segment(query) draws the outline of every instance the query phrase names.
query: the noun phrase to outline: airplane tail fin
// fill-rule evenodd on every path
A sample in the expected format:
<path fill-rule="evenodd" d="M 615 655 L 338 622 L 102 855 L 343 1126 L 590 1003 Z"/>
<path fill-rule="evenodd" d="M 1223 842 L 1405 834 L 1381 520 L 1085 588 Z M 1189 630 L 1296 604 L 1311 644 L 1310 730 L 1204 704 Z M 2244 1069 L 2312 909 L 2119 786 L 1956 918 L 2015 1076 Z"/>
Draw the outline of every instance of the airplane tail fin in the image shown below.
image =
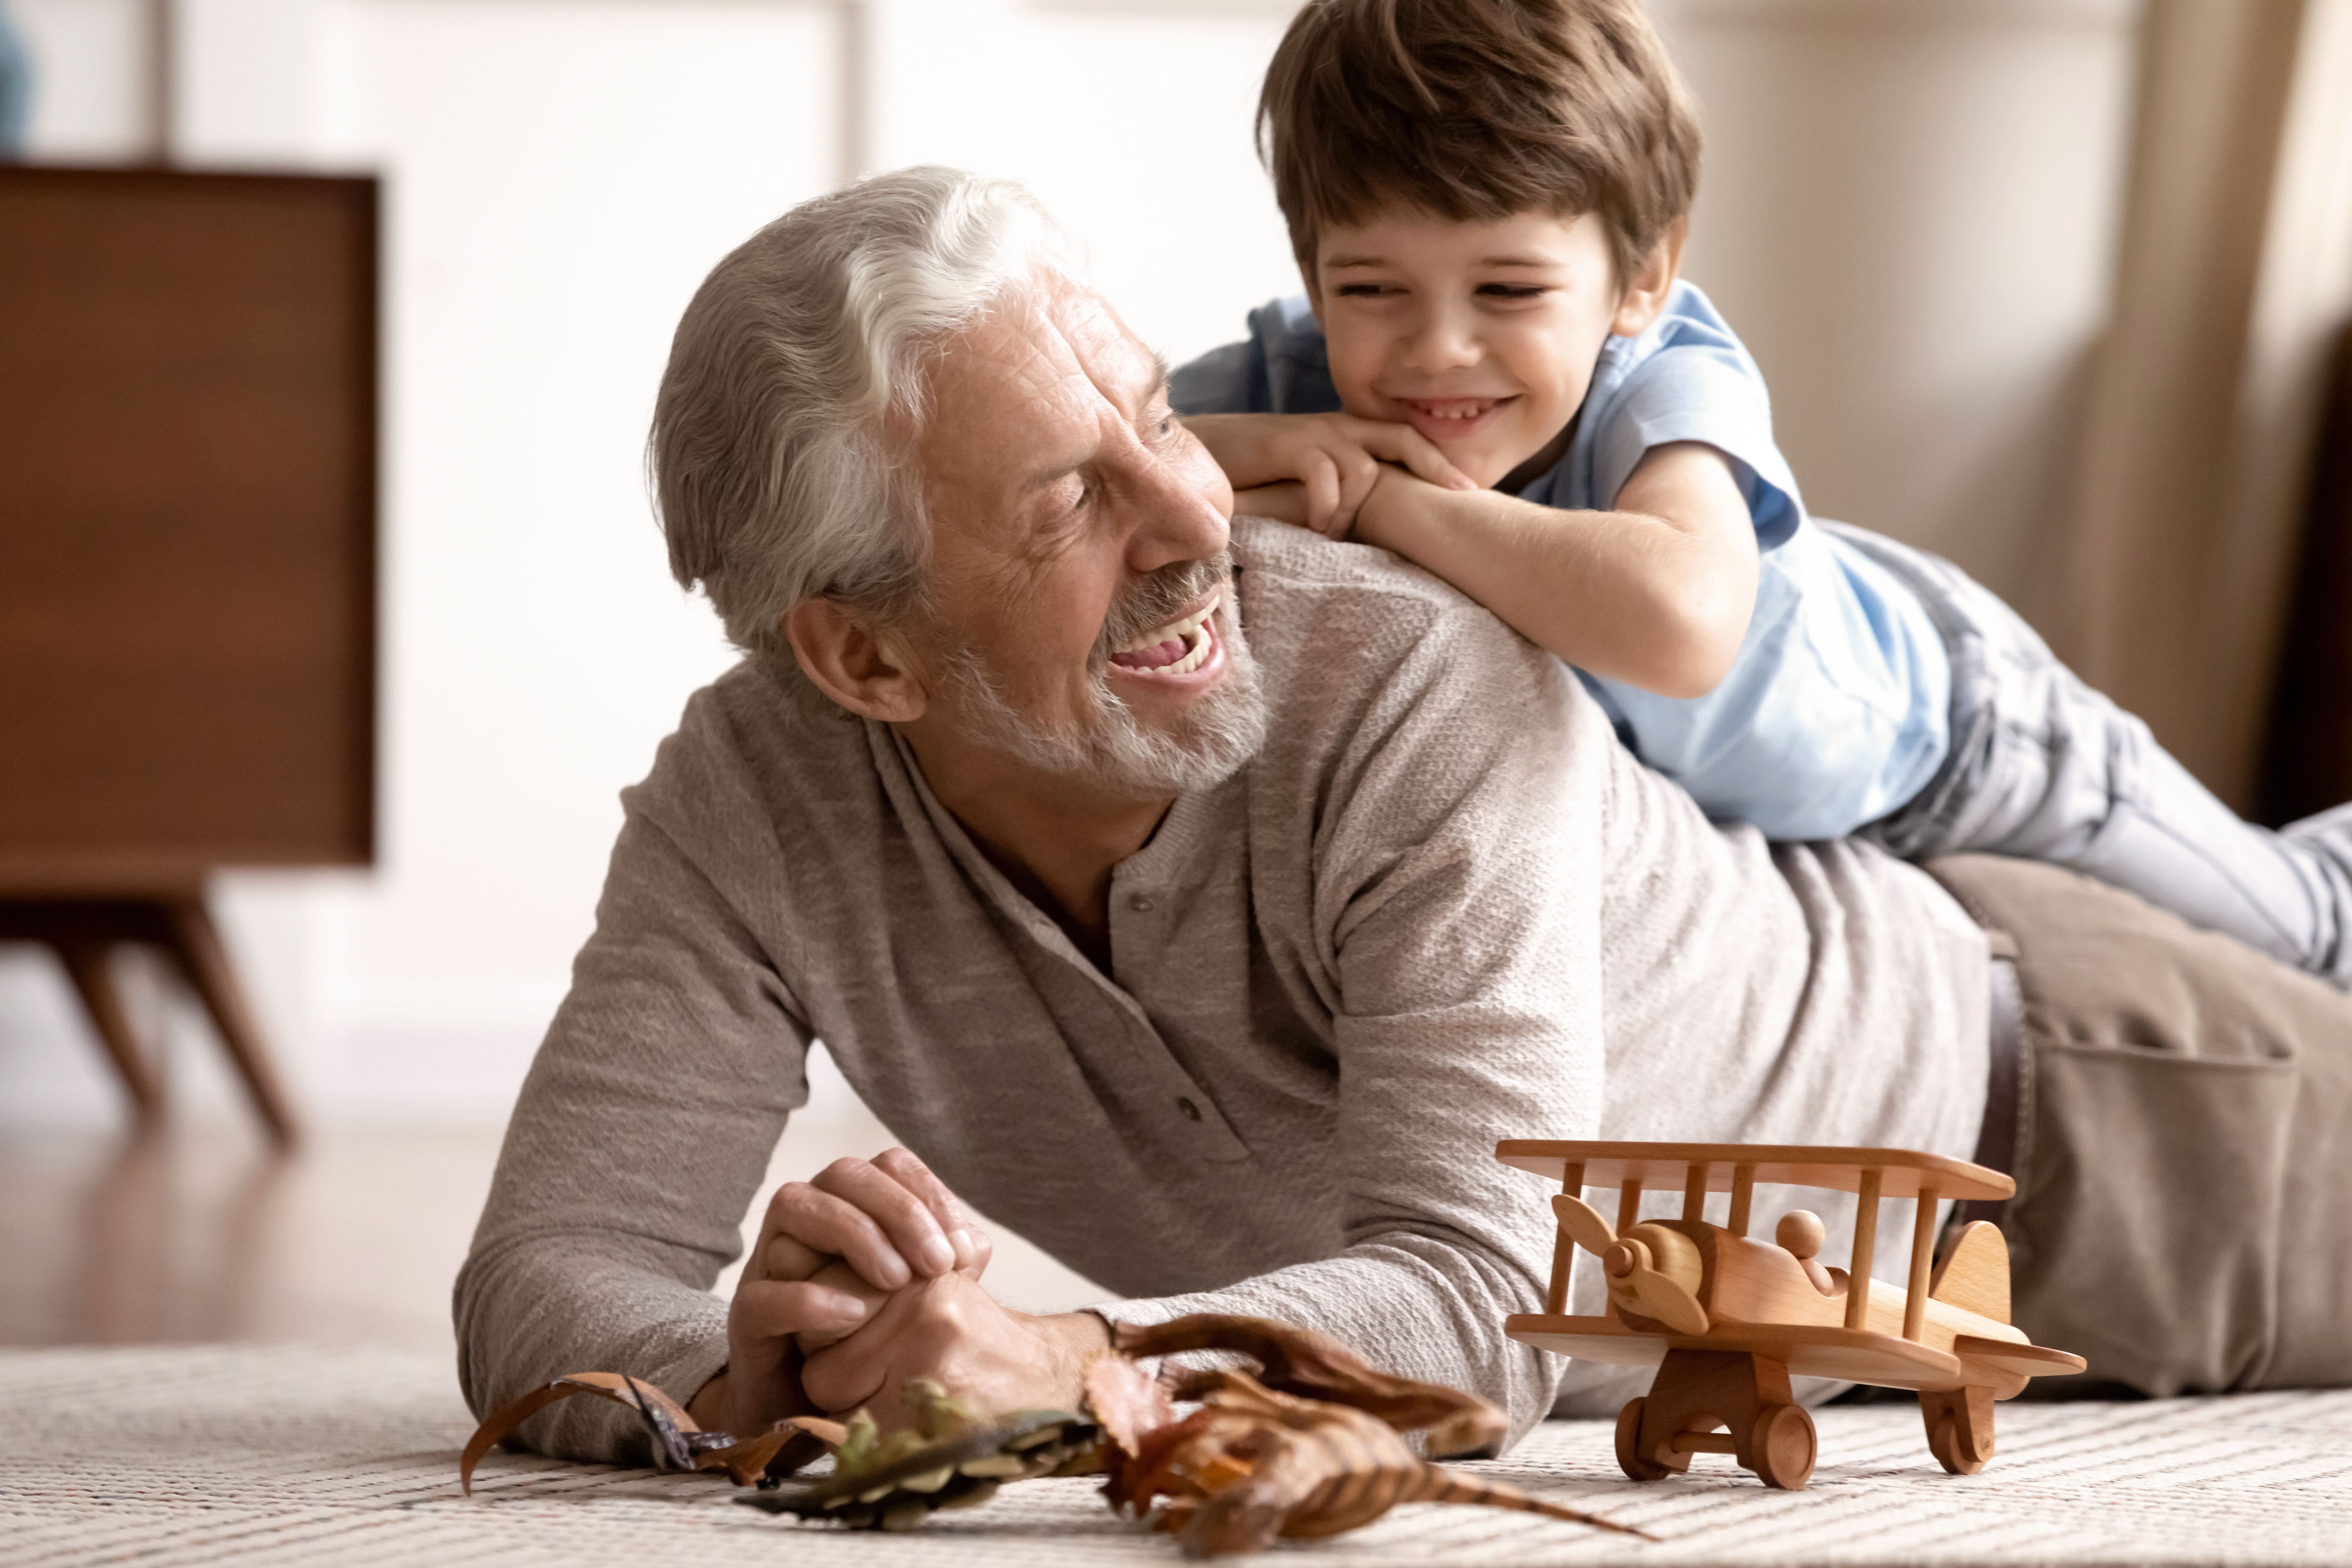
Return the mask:
<path fill-rule="evenodd" d="M 1931 1298 L 2004 1324 L 2010 1322 L 2010 1273 L 2007 1243 L 1997 1225 L 1978 1221 L 1964 1227 L 1957 1242 L 1935 1268 L 1928 1293 Z"/>

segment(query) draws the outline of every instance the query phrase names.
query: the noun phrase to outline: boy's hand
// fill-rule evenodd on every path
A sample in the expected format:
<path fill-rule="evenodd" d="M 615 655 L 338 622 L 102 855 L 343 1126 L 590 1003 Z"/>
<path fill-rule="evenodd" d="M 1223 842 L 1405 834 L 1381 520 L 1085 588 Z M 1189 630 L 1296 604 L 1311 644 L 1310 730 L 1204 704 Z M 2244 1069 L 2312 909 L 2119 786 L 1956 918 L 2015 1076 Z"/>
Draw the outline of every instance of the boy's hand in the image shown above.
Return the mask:
<path fill-rule="evenodd" d="M 1431 483 L 1449 489 L 1474 490 L 1480 488 L 1411 426 L 1366 420 L 1345 415 L 1216 415 L 1188 417 L 1186 426 L 1209 448 L 1236 491 L 1236 510 L 1298 523 L 1333 538 L 1345 538 L 1356 521 L 1358 510 L 1380 480 L 1383 463 L 1396 465 Z"/>

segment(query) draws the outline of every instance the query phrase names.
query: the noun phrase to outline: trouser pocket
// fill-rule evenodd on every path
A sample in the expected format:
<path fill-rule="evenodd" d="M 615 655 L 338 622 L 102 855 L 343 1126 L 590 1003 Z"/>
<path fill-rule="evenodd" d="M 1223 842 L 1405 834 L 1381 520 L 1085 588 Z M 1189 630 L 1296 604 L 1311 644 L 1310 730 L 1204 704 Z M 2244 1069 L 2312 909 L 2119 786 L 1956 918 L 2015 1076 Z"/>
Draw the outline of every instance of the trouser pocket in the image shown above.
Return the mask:
<path fill-rule="evenodd" d="M 2266 1041 L 2250 1056 L 2199 1056 L 2129 1044 L 2080 1044 L 2028 1038 L 2026 1144 L 2019 1152 L 2018 1192 L 2002 1221 L 2012 1251 L 2014 1321 L 2039 1342 L 2085 1355 L 2091 1377 L 2119 1382 L 2154 1395 L 2263 1385 L 2279 1352 L 2282 1247 L 2310 1222 L 2300 1201 L 2295 1224 L 2282 1224 L 2289 1204 L 2300 1073 L 2292 1051 Z M 2306 1339 L 2300 1323 L 2284 1325 Z"/>

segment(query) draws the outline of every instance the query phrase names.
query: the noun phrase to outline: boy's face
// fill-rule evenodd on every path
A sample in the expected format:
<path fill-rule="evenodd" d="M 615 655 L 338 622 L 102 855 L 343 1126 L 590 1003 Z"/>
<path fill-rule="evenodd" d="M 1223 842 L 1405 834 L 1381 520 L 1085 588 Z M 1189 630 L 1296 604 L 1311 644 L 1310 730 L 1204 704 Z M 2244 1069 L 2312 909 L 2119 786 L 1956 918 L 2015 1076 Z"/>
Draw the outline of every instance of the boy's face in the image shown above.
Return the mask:
<path fill-rule="evenodd" d="M 1488 224 L 1453 221 L 1415 207 L 1390 206 L 1361 226 L 1326 230 L 1320 237 L 1311 292 L 1327 337 L 1331 374 L 1348 412 L 1360 417 L 1410 424 L 1481 485 L 1492 485 L 1552 442 L 1581 405 L 1607 336 L 1641 331 L 1654 318 L 1665 292 L 1646 277 L 1621 292 L 1602 218 L 1590 212 L 1570 218 L 1527 212 Z"/>

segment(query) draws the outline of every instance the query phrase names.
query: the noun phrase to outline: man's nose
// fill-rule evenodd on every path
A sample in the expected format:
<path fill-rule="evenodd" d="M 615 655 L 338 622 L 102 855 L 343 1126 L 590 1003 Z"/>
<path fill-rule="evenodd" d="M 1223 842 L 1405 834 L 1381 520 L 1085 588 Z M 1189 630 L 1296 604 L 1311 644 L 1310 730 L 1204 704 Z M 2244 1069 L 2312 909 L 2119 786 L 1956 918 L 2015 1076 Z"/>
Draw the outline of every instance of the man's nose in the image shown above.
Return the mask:
<path fill-rule="evenodd" d="M 1204 560 L 1225 549 L 1230 532 L 1229 509 L 1217 504 L 1221 477 L 1206 449 L 1186 442 L 1173 454 L 1153 456 L 1144 463 L 1131 498 L 1138 511 L 1127 551 L 1129 568 L 1141 574 L 1180 562 Z"/>

